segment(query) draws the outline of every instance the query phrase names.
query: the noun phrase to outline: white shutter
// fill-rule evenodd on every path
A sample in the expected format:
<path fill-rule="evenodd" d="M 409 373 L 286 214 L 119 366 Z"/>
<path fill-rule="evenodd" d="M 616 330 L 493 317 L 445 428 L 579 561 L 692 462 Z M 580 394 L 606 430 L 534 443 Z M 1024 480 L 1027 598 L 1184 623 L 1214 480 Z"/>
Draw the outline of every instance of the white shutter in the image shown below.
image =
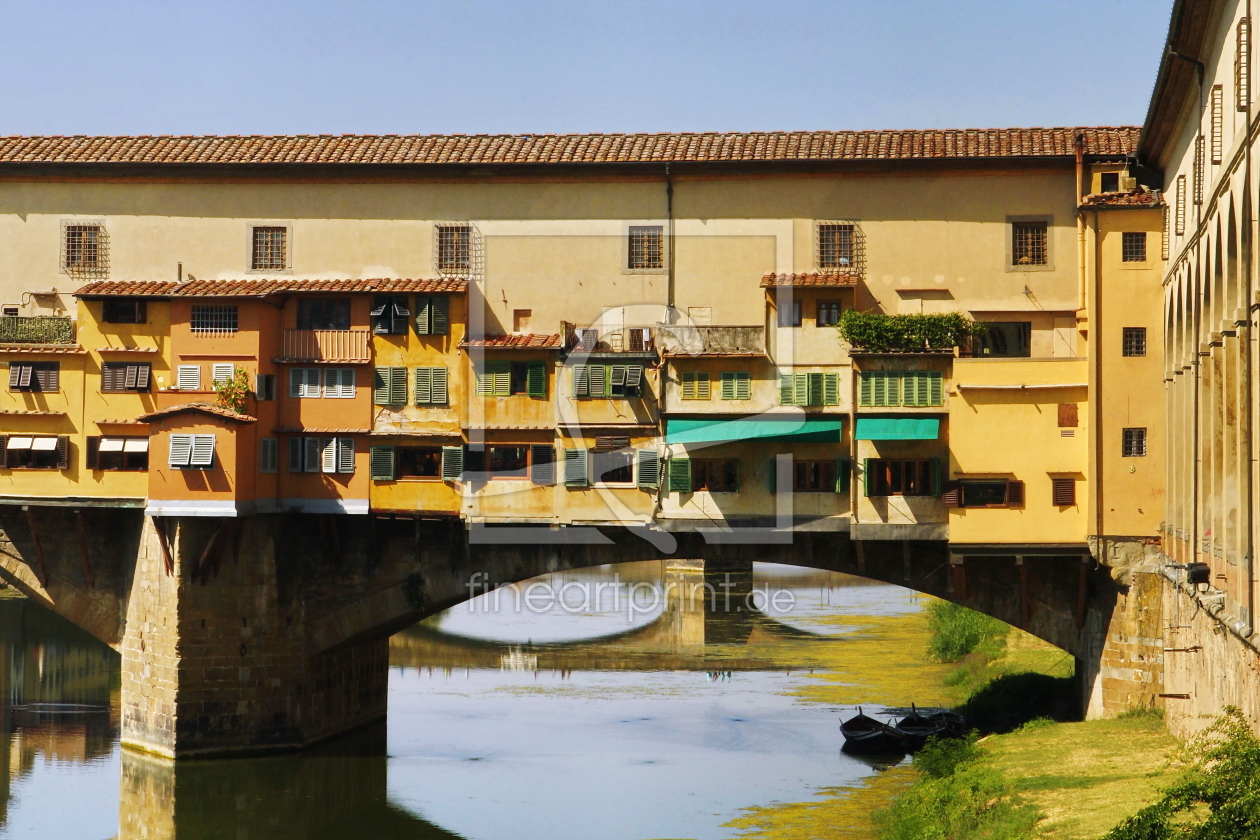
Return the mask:
<path fill-rule="evenodd" d="M 322 472 L 327 473 L 337 473 L 337 438 L 323 438 L 321 441 L 321 462 Z"/>
<path fill-rule="evenodd" d="M 325 386 L 323 395 L 328 398 L 353 398 L 355 394 L 355 372 L 353 368 L 329 368 L 324 371 Z"/>
<path fill-rule="evenodd" d="M 215 435 L 211 434 L 205 435 L 192 435 L 192 448 L 190 466 L 213 466 L 215 443 Z"/>
<path fill-rule="evenodd" d="M 303 438 L 304 444 L 304 472 L 312 473 L 316 473 L 320 472 L 321 464 L 321 438 L 307 437 Z"/>
<path fill-rule="evenodd" d="M 192 436 L 183 434 L 171 434 L 169 442 L 169 466 L 174 467 L 189 466 L 192 448 Z"/>
<path fill-rule="evenodd" d="M 302 391 L 302 396 L 310 398 L 319 398 L 321 395 L 321 372 L 319 368 L 304 368 L 305 380 Z"/>
<path fill-rule="evenodd" d="M 235 367 L 233 363 L 215 363 L 212 367 L 212 381 L 215 385 L 221 382 L 229 382 L 233 379 Z"/>
<path fill-rule="evenodd" d="M 346 437 L 336 438 L 337 444 L 337 471 L 341 473 L 353 473 L 355 470 L 355 452 L 354 439 Z"/>
<path fill-rule="evenodd" d="M 292 398 L 300 398 L 302 391 L 302 385 L 304 381 L 304 376 L 303 369 L 299 368 L 291 368 L 289 372 L 289 396 Z"/>
<path fill-rule="evenodd" d="M 201 390 L 201 367 L 198 365 L 180 365 L 177 369 L 177 386 L 179 390 L 197 391 Z"/>

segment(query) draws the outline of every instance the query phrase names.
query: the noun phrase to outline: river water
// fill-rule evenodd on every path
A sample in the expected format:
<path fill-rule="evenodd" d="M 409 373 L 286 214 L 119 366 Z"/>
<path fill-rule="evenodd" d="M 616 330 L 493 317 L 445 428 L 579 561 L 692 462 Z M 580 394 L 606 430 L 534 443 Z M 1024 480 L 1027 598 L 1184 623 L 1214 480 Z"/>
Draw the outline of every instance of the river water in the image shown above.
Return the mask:
<path fill-rule="evenodd" d="M 4 747 L 0 761 L 0 837 L 68 840 L 319 839 L 464 838 L 469 840 L 727 838 L 738 833 L 722 826 L 748 806 L 807 800 L 819 789 L 855 783 L 876 770 L 840 751 L 839 707 L 801 700 L 790 693 L 813 676 L 806 665 L 812 646 L 835 643 L 852 630 L 834 617 L 916 612 L 920 602 L 904 589 L 803 569 L 757 564 L 732 586 L 697 568 L 641 562 L 550 575 L 518 588 L 483 595 L 392 638 L 388 724 L 292 757 L 169 764 L 120 750 L 118 742 L 118 658 L 106 647 L 26 600 L 0 597 L 0 685 L 4 692 Z"/>

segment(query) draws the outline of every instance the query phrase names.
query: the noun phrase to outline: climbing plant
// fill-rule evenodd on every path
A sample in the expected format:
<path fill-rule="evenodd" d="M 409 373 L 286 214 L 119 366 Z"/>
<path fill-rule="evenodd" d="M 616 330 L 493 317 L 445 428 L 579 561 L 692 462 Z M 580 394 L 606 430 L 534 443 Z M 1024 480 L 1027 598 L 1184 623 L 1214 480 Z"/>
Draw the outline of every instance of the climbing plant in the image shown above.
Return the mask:
<path fill-rule="evenodd" d="M 221 380 L 215 383 L 216 403 L 219 407 L 227 409 L 237 414 L 244 414 L 248 404 L 248 398 L 251 392 L 247 372 L 240 368 L 235 368 L 232 378 L 225 380 Z"/>
<path fill-rule="evenodd" d="M 837 327 L 842 338 L 855 348 L 872 352 L 885 352 L 929 350 L 942 350 L 962 345 L 984 333 L 988 326 L 959 313 L 890 315 L 850 310 L 843 314 Z"/>

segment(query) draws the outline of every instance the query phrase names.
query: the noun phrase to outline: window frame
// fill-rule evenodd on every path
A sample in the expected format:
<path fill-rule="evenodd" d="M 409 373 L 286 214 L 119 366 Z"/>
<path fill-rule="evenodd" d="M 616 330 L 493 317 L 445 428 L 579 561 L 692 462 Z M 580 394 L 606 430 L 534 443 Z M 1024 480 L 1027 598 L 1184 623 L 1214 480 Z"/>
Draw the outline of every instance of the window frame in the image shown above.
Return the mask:
<path fill-rule="evenodd" d="M 349 331 L 351 327 L 352 302 L 350 297 L 314 296 L 300 296 L 297 301 L 295 316 L 295 329 L 303 331 Z M 334 321 L 339 324 L 344 322 L 344 326 L 314 326 L 314 312 L 310 311 L 317 304 L 331 309 L 319 313 L 322 317 L 319 323 L 324 324 Z M 331 321 L 327 316 L 332 315 Z"/>
<path fill-rule="evenodd" d="M 840 319 L 844 311 L 842 301 L 835 299 L 818 299 L 816 303 L 815 326 L 820 328 L 825 327 L 829 328 L 838 326 Z"/>
<path fill-rule="evenodd" d="M 61 273 L 74 278 L 103 278 L 109 275 L 109 238 L 104 219 L 75 218 L 77 219 L 61 219 L 59 264 Z M 71 233 L 77 233 L 81 230 L 94 229 L 96 234 L 92 247 L 96 258 L 92 262 L 78 261 L 71 261 Z"/>
<path fill-rule="evenodd" d="M 970 341 L 968 356 L 972 358 L 1032 358 L 1031 348 L 1032 330 L 1032 321 L 986 321 L 987 329 L 984 334 L 975 338 Z M 998 354 L 981 352 L 988 341 L 990 333 L 996 328 L 1009 326 L 1012 325 L 1022 325 L 1024 335 L 1017 338 L 1027 337 L 1027 352 L 1018 354 Z"/>
<path fill-rule="evenodd" d="M 56 471 L 69 469 L 70 463 L 69 447 L 70 449 L 69 435 L 33 434 L 4 435 L 3 468 L 11 470 Z M 15 450 L 9 445 L 14 437 L 31 437 L 31 447 Z M 33 440 L 51 438 L 56 441 L 53 448 L 35 449 Z M 14 465 L 12 456 L 14 451 L 27 453 L 28 464 Z M 38 464 L 30 463 L 35 457 L 36 452 L 53 454 L 48 456 L 40 454 L 39 458 L 54 461 L 50 464 Z"/>
<path fill-rule="evenodd" d="M 790 310 L 784 309 L 780 302 L 776 301 L 776 323 L 778 328 L 799 328 L 803 326 L 803 302 L 797 295 L 790 300 Z M 790 316 L 784 314 L 790 311 Z"/>
<path fill-rule="evenodd" d="M 1124 327 L 1122 333 L 1122 356 L 1130 358 L 1146 357 L 1147 353 L 1147 327 Z"/>
<path fill-rule="evenodd" d="M 1148 427 L 1122 427 L 1122 457 L 1146 457 L 1148 453 Z"/>
<path fill-rule="evenodd" d="M 471 275 L 473 260 L 473 244 L 474 230 L 471 222 L 439 222 L 434 224 L 433 259 L 435 272 L 442 276 L 453 277 L 462 277 Z M 463 242 L 444 242 L 444 235 L 458 231 L 463 232 Z M 454 250 L 455 260 L 446 260 L 450 249 Z M 462 265 L 459 259 L 462 248 Z"/>
<path fill-rule="evenodd" d="M 96 471 L 123 472 L 147 472 L 149 467 L 149 436 L 94 435 L 86 437 L 86 457 L 85 462 L 89 470 Z M 124 448 L 119 450 L 100 450 L 101 442 L 106 439 L 124 441 Z M 125 442 L 143 440 L 146 445 L 144 451 L 127 451 Z M 109 465 L 104 465 L 104 459 L 108 459 Z"/>
<path fill-rule="evenodd" d="M 10 361 L 9 393 L 61 393 L 60 382 L 60 362 L 34 361 Z M 15 369 L 19 371 L 15 377 L 14 373 Z"/>
<path fill-rule="evenodd" d="M 393 445 L 393 481 L 443 482 L 442 469 L 443 447 L 439 445 L 435 446 Z M 419 474 L 403 474 L 402 467 L 404 460 L 404 452 L 415 452 L 432 450 L 436 455 L 436 471 L 432 476 Z"/>
<path fill-rule="evenodd" d="M 636 486 L 636 475 L 637 455 L 635 450 L 624 448 L 611 450 L 605 450 L 593 449 L 589 450 L 589 486 L 596 487 L 623 488 L 632 488 Z M 629 470 L 629 478 L 619 481 L 600 481 L 601 476 L 613 471 L 608 469 L 600 470 L 597 466 L 601 460 L 605 460 L 614 457 L 623 458 L 628 462 L 613 468 L 617 470 Z"/>
<path fill-rule="evenodd" d="M 192 304 L 189 311 L 189 331 L 194 336 L 212 337 L 236 334 L 240 328 L 240 313 L 238 304 Z M 203 322 L 203 326 L 196 326 L 199 316 Z"/>
<path fill-rule="evenodd" d="M 101 367 L 101 378 L 100 393 L 149 393 L 152 388 L 152 362 L 125 362 L 103 361 Z M 106 370 L 113 371 L 122 371 L 123 387 L 106 387 L 107 382 L 111 385 L 115 384 L 116 374 L 107 377 Z M 134 386 L 129 387 L 125 384 L 129 380 L 134 381 Z M 130 373 L 130 368 L 135 368 L 136 372 L 133 378 Z"/>
<path fill-rule="evenodd" d="M 914 497 L 934 497 L 933 476 L 936 469 L 933 458 L 873 458 L 867 459 L 866 493 L 867 497 L 889 497 L 893 496 Z M 917 473 L 913 478 L 921 487 L 922 492 L 905 492 L 907 464 L 914 464 Z M 880 466 L 897 464 L 896 470 L 899 474 L 894 482 L 893 468 Z M 902 490 L 894 490 L 894 483 L 900 483 Z"/>
<path fill-rule="evenodd" d="M 692 458 L 690 462 L 691 466 L 691 492 L 726 493 L 738 493 L 742 477 L 738 458 L 706 458 L 696 459 Z M 734 476 L 729 489 L 724 481 L 722 486 L 716 489 L 712 488 L 710 478 L 714 469 L 718 469 L 722 471 L 724 479 L 731 477 L 726 471 L 731 468 L 733 464 Z M 704 482 L 700 481 L 703 474 Z"/>
<path fill-rule="evenodd" d="M 486 443 L 483 452 L 484 461 L 483 468 L 484 481 L 530 481 L 530 469 L 533 460 L 531 444 L 525 443 L 521 444 L 507 443 Z M 524 466 L 518 470 L 505 471 L 501 470 L 495 471 L 494 466 L 496 449 L 510 449 L 519 449 L 524 451 Z"/>
<path fill-rule="evenodd" d="M 1028 215 L 1024 216 L 1007 216 L 1005 235 L 1005 272 L 1022 272 L 1051 271 L 1055 270 L 1055 258 L 1054 237 L 1055 227 L 1053 215 Z M 1031 224 L 1040 224 L 1045 226 L 1045 239 L 1044 243 L 1045 259 L 1043 263 L 1034 263 L 1020 264 L 1016 262 L 1015 249 L 1016 226 L 1028 225 Z"/>
<path fill-rule="evenodd" d="M 111 297 L 102 299 L 101 319 L 102 323 L 121 324 L 147 324 L 147 300 L 142 298 L 138 299 L 129 297 Z M 129 317 L 119 317 L 118 307 L 130 310 Z"/>
<path fill-rule="evenodd" d="M 285 274 L 292 273 L 294 248 L 293 220 L 255 220 L 247 223 L 246 254 L 247 274 Z M 282 230 L 283 252 L 283 265 L 278 267 L 271 265 L 260 267 L 256 262 L 256 230 Z"/>
<path fill-rule="evenodd" d="M 1149 238 L 1146 231 L 1122 231 L 1121 236 L 1121 264 L 1131 267 L 1145 266 L 1149 260 Z"/>
<path fill-rule="evenodd" d="M 837 481 L 840 474 L 836 459 L 793 459 L 793 493 L 824 493 L 837 494 Z M 807 486 L 812 483 L 808 480 L 802 481 L 802 473 L 812 470 L 818 470 L 818 487 Z"/>
<path fill-rule="evenodd" d="M 670 246 L 667 223 L 663 220 L 637 220 L 624 222 L 621 251 L 622 274 L 663 274 L 667 272 L 670 258 L 669 250 Z M 642 235 L 654 230 L 659 236 L 659 241 L 657 265 L 636 265 L 634 244 L 636 235 Z"/>

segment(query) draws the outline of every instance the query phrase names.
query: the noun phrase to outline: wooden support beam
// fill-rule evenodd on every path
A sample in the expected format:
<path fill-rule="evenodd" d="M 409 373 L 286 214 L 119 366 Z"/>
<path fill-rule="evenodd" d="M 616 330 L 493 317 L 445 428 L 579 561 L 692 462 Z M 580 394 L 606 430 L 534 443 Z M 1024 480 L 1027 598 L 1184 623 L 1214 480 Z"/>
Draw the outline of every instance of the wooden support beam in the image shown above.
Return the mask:
<path fill-rule="evenodd" d="M 165 573 L 169 576 L 174 575 L 173 560 L 172 553 L 166 526 L 162 518 L 158 516 L 151 517 L 163 558 Z"/>
<path fill-rule="evenodd" d="M 199 579 L 204 584 L 208 578 L 208 562 L 213 555 L 213 551 L 219 543 L 227 525 L 227 521 L 222 521 L 208 540 L 197 562 L 192 575 L 193 579 Z"/>
<path fill-rule="evenodd" d="M 86 586 L 90 589 L 94 588 L 94 579 L 91 565 L 85 518 L 83 510 L 75 510 L 77 529 L 84 575 Z"/>
<path fill-rule="evenodd" d="M 1026 628 L 1030 621 L 1031 606 L 1029 597 L 1028 588 L 1027 568 L 1024 555 L 1016 555 L 1016 564 L 1019 570 L 1020 608 L 1022 625 Z"/>
<path fill-rule="evenodd" d="M 951 555 L 949 560 L 950 584 L 953 596 L 960 600 L 968 599 L 966 571 L 964 555 Z"/>
<path fill-rule="evenodd" d="M 44 552 L 37 525 L 34 509 L 28 506 L 24 506 L 25 517 L 30 531 L 37 562 L 36 573 L 41 586 L 47 587 L 47 575 Z"/>

